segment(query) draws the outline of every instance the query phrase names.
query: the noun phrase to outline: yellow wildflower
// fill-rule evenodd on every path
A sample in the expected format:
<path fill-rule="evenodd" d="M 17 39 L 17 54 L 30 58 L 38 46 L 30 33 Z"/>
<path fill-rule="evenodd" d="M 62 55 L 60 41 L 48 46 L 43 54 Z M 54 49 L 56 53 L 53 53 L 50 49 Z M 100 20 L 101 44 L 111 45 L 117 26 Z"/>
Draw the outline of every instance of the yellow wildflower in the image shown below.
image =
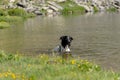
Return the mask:
<path fill-rule="evenodd" d="M 9 75 L 6 73 L 4 73 L 4 76 L 7 77 Z"/>
<path fill-rule="evenodd" d="M 32 65 L 28 64 L 28 68 L 29 67 Z"/>
<path fill-rule="evenodd" d="M 42 54 L 40 57 L 41 58 L 43 58 Z"/>
<path fill-rule="evenodd" d="M 0 73 L 0 78 L 3 77 L 2 73 Z"/>
<path fill-rule="evenodd" d="M 80 67 L 80 64 L 78 64 L 78 67 Z"/>
<path fill-rule="evenodd" d="M 16 77 L 16 76 L 13 72 L 11 75 L 14 80 Z"/>
<path fill-rule="evenodd" d="M 76 60 L 71 60 L 71 64 L 75 64 L 76 62 Z"/>

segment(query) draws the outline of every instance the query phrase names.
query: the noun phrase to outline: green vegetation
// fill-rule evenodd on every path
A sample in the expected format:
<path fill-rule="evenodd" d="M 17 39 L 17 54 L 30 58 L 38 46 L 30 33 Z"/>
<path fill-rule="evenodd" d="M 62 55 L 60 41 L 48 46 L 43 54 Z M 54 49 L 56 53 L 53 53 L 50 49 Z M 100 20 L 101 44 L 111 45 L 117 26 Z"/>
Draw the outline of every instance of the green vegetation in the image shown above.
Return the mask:
<path fill-rule="evenodd" d="M 8 10 L 8 14 L 11 16 L 19 16 L 25 18 L 34 17 L 36 15 L 29 13 L 28 14 L 25 10 L 17 8 L 16 8 L 14 9 L 10 9 Z"/>
<path fill-rule="evenodd" d="M 8 4 L 8 0 L 0 0 L 0 4 L 2 4 L 3 5 Z"/>
<path fill-rule="evenodd" d="M 10 24 L 6 22 L 0 22 L 0 29 L 6 28 L 10 27 Z"/>
<path fill-rule="evenodd" d="M 109 8 L 107 11 L 110 12 L 117 12 L 117 9 L 114 7 Z"/>
<path fill-rule="evenodd" d="M 4 16 L 8 15 L 6 10 L 2 9 L 0 9 L 0 16 Z"/>
<path fill-rule="evenodd" d="M 3 80 L 119 80 L 120 76 L 120 74 L 116 73 L 115 73 L 112 71 L 104 71 L 97 65 L 93 63 L 86 60 L 82 60 L 79 58 L 75 58 L 77 59 L 72 58 L 67 60 L 63 59 L 59 56 L 49 56 L 44 54 L 40 54 L 40 55 L 36 57 L 24 56 L 17 54 L 13 54 L 5 53 L 4 51 L 0 51 L 0 79 Z"/>
<path fill-rule="evenodd" d="M 1 16 L 0 19 L 0 23 L 2 21 L 11 23 L 21 21 L 23 20 L 23 18 L 18 16 Z"/>
<path fill-rule="evenodd" d="M 36 16 L 30 13 L 28 13 L 22 9 L 16 8 L 14 9 L 7 9 L 9 10 L 0 9 L 0 29 L 6 28 L 6 27 L 10 26 L 10 23 L 18 22 L 23 21 L 28 18 Z M 4 23 L 3 24 L 3 22 L 4 22 Z"/>
<path fill-rule="evenodd" d="M 64 9 L 60 12 L 64 15 L 71 14 L 79 14 L 77 13 L 81 14 L 85 13 L 85 8 L 77 5 L 76 3 L 70 0 L 67 0 L 67 1 L 63 3 L 59 3 L 63 8 Z"/>
<path fill-rule="evenodd" d="M 11 16 L 26 16 L 27 14 L 27 12 L 22 9 L 16 8 L 14 9 L 10 9 L 8 10 L 8 14 Z"/>
<path fill-rule="evenodd" d="M 93 8 L 95 13 L 99 11 L 97 7 L 94 6 Z"/>

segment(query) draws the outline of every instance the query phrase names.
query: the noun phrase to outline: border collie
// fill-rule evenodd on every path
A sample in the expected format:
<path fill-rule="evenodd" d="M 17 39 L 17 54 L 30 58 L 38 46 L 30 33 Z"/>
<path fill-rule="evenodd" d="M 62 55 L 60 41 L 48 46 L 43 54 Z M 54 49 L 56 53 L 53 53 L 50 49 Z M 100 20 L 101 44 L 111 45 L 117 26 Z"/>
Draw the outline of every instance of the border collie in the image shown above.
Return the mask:
<path fill-rule="evenodd" d="M 70 49 L 71 43 L 73 39 L 71 36 L 61 36 L 60 39 L 61 40 L 61 44 L 54 48 L 54 52 L 61 53 L 70 53 Z"/>

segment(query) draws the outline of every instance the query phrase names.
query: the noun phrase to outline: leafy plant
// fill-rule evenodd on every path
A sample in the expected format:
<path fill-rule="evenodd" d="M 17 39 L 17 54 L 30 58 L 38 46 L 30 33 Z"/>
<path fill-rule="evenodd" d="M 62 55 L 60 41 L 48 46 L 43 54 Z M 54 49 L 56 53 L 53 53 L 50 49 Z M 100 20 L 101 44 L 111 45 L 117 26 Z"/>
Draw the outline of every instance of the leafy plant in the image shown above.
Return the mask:
<path fill-rule="evenodd" d="M 63 15 L 64 14 L 74 14 L 78 13 L 82 14 L 85 13 L 85 9 L 83 7 L 79 6 L 74 6 L 76 7 L 66 7 L 61 11 Z"/>
<path fill-rule="evenodd" d="M 111 7 L 106 11 L 113 12 L 117 12 L 117 9 L 115 7 Z"/>
<path fill-rule="evenodd" d="M 23 17 L 27 15 L 27 12 L 22 9 L 16 8 L 14 9 L 12 9 L 8 10 L 8 14 L 11 16 L 23 16 Z"/>
<path fill-rule="evenodd" d="M 23 18 L 18 16 L 0 16 L 0 21 L 3 22 L 1 21 L 6 22 L 18 22 L 23 20 Z"/>
<path fill-rule="evenodd" d="M 93 8 L 95 13 L 99 11 L 97 7 L 95 5 Z"/>
<path fill-rule="evenodd" d="M 77 5 L 76 3 L 71 0 L 67 0 L 66 2 L 62 3 L 59 4 L 63 7 L 63 11 L 62 9 L 61 12 L 63 15 L 70 14 L 75 14 L 80 13 L 81 14 L 85 13 L 85 8 Z"/>
<path fill-rule="evenodd" d="M 6 10 L 0 9 L 0 16 L 4 16 L 8 15 Z"/>

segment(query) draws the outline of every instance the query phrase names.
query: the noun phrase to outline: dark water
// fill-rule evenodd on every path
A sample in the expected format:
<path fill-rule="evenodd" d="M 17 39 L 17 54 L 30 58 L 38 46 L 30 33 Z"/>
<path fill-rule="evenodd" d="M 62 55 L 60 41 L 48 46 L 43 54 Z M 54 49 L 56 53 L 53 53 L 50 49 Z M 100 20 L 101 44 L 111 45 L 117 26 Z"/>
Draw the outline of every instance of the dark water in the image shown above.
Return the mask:
<path fill-rule="evenodd" d="M 18 25 L 13 25 L 11 28 L 0 30 L 0 49 L 9 52 L 21 52 L 27 54 L 35 55 L 41 53 L 50 53 L 53 48 L 60 43 L 59 38 L 60 36 L 65 35 L 69 35 L 73 37 L 74 39 L 72 43 L 71 49 L 73 54 L 81 56 L 81 58 L 92 60 L 96 62 L 101 65 L 107 69 L 107 68 L 115 70 L 120 70 L 120 24 L 120 14 L 116 13 L 100 13 L 96 14 L 92 14 L 79 16 L 64 16 L 44 17 L 42 16 L 27 20 L 24 24 L 22 23 L 21 23 Z"/>

